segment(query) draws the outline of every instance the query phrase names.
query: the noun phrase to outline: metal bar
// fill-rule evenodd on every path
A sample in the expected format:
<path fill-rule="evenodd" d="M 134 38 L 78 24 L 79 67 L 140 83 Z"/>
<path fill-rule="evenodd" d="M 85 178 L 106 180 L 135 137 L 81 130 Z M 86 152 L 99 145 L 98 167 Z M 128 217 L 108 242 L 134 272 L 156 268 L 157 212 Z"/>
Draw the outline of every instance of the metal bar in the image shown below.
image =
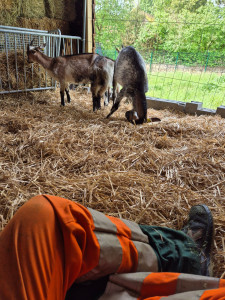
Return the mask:
<path fill-rule="evenodd" d="M 45 69 L 45 87 L 47 87 L 47 72 Z M 43 43 L 47 45 L 46 38 L 45 40 L 45 35 L 43 38 Z M 45 53 L 45 55 L 48 50 L 46 47 L 44 51 Z M 47 38 L 48 40 L 48 37 Z"/>
<path fill-rule="evenodd" d="M 31 73 L 32 82 L 32 86 L 34 86 L 33 73 L 33 68 L 34 70 L 33 65 L 33 63 L 31 67 L 32 75 Z M 33 39 L 31 34 L 30 36 L 30 40 L 32 40 Z"/>
<path fill-rule="evenodd" d="M 16 43 L 16 36 L 14 33 L 14 43 L 15 57 L 15 62 L 16 74 L 16 78 L 17 90 L 18 88 L 18 71 L 17 58 Z"/>
<path fill-rule="evenodd" d="M 16 31 L 26 31 L 33 32 L 31 31 L 43 33 L 44 32 L 49 32 L 45 30 L 30 29 L 18 27 L 8 26 L 0 25 L 0 30 L 1 28 L 4 29 L 11 29 L 15 32 Z"/>
<path fill-rule="evenodd" d="M 65 56 L 65 38 L 63 38 L 63 53 Z"/>
<path fill-rule="evenodd" d="M 29 91 L 38 91 L 42 90 L 55 89 L 55 87 L 51 87 L 53 86 L 49 87 L 44 87 L 38 88 L 34 88 L 23 90 L 17 90 L 5 91 L 1 92 L 0 90 L 0 94 L 4 94 L 15 93 Z"/>
<path fill-rule="evenodd" d="M 38 35 L 48 37 L 53 37 L 57 36 L 62 38 L 77 39 L 82 40 L 82 38 L 78 36 L 61 35 L 61 34 L 45 33 L 41 32 L 37 33 L 39 32 L 30 31 L 30 32 L 27 30 L 28 35 L 29 33 L 33 35 L 31 36 L 40 36 Z M 0 32 L 12 33 L 16 33 L 14 32 L 16 31 L 12 30 L 1 29 L 1 26 L 0 28 Z M 22 31 L 21 33 L 23 33 Z"/>
<path fill-rule="evenodd" d="M 39 75 L 39 87 L 41 87 L 41 79 Z M 40 64 L 38 64 L 38 71 L 40 74 Z M 40 44 L 40 37 L 39 35 L 38 40 L 39 46 Z"/>
<path fill-rule="evenodd" d="M 5 36 L 5 43 L 6 57 L 7 71 L 8 82 L 9 90 L 11 90 L 10 78 L 9 73 L 9 66 L 8 53 L 7 38 L 6 32 L 4 36 Z"/>
<path fill-rule="evenodd" d="M 26 74 L 25 59 L 25 46 L 24 37 L 24 33 L 23 36 L 23 50 L 24 64 L 24 87 L 26 91 Z"/>
<path fill-rule="evenodd" d="M 79 54 L 79 40 L 77 40 L 77 54 Z"/>

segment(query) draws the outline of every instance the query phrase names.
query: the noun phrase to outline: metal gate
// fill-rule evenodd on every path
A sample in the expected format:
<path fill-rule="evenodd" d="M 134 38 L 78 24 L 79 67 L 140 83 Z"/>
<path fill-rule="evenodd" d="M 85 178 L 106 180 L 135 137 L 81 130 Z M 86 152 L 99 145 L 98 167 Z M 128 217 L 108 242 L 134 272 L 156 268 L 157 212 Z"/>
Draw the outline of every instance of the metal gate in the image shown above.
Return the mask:
<path fill-rule="evenodd" d="M 79 53 L 80 45 L 82 38 L 77 36 L 73 36 L 61 35 L 59 28 L 48 32 L 49 31 L 31 29 L 5 26 L 0 25 L 0 30 L 0 94 L 15 93 L 15 92 L 32 91 L 54 89 L 56 86 L 56 81 L 48 76 L 46 71 L 38 64 L 28 64 L 26 54 L 27 45 L 34 39 L 33 45 L 36 46 L 46 43 L 46 46 L 44 52 L 47 56 L 54 57 L 61 55 Z"/>

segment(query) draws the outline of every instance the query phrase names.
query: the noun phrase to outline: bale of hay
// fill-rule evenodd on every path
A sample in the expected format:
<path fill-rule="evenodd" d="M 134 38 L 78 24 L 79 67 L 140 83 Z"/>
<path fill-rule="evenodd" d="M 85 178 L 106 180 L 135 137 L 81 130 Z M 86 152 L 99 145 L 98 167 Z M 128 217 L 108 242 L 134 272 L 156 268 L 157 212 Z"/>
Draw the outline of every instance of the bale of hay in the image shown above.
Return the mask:
<path fill-rule="evenodd" d="M 4 227 L 19 207 L 31 197 L 37 194 L 44 193 L 56 195 L 67 198 L 110 215 L 129 219 L 139 223 L 170 227 L 176 229 L 181 229 L 186 222 L 189 209 L 193 205 L 203 203 L 209 206 L 213 213 L 215 225 L 215 239 L 213 251 L 214 276 L 223 277 L 225 253 L 225 216 L 224 212 L 225 188 L 225 120 L 218 116 L 190 116 L 166 110 L 162 111 L 148 110 L 148 117 L 159 117 L 162 121 L 158 123 L 147 123 L 140 126 L 134 126 L 126 121 L 125 113 L 131 106 L 124 103 L 110 119 L 105 118 L 111 106 L 95 113 L 92 112 L 92 102 L 90 94 L 71 92 L 71 103 L 62 108 L 60 107 L 59 91 L 47 92 L 29 93 L 18 98 L 6 95 L 0 103 L 0 166 L 0 229 Z"/>
<path fill-rule="evenodd" d="M 64 2 L 60 0 L 38 1 L 25 0 L 7 1 L 4 0 L 0 2 L 0 15 L 1 23 L 5 25 L 12 26 L 28 28 L 46 30 L 52 30 L 58 28 L 62 31 L 63 34 L 70 34 L 70 23 L 75 21 L 77 15 L 76 8 L 76 0 L 72 0 Z"/>
<path fill-rule="evenodd" d="M 46 30 L 48 31 L 53 30 L 59 28 L 63 34 L 69 34 L 70 32 L 70 23 L 67 21 L 60 19 L 55 19 L 46 17 L 40 18 L 25 18 L 19 17 L 17 20 L 17 26 L 25 28 L 30 28 L 35 29 Z"/>

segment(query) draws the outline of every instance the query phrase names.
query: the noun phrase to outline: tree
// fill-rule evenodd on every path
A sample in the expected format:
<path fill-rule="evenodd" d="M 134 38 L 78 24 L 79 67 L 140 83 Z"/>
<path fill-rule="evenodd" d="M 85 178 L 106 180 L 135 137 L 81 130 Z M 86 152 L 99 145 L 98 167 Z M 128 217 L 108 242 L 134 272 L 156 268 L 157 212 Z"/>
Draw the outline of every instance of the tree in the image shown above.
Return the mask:
<path fill-rule="evenodd" d="M 187 9 L 182 9 L 179 13 L 174 13 L 171 7 L 164 10 L 159 9 L 158 5 L 153 7 L 154 21 L 152 22 L 145 23 L 141 28 L 138 38 L 134 45 L 140 49 L 144 48 L 146 50 L 164 50 L 174 52 L 185 52 L 210 51 L 224 51 L 225 47 L 224 34 L 225 28 L 224 24 L 225 16 L 225 8 L 218 7 L 209 2 L 205 5 L 200 7 L 193 12 Z"/>
<path fill-rule="evenodd" d="M 95 25 L 96 27 L 96 41 L 100 43 L 103 47 L 107 49 L 111 49 L 116 46 L 122 45 L 122 36 L 125 31 L 125 23 L 129 17 L 129 14 L 132 8 L 132 6 L 129 0 L 120 1 L 116 0 L 96 0 L 96 16 L 97 16 Z"/>
<path fill-rule="evenodd" d="M 127 0 L 97 0 L 96 13 L 96 30 L 97 34 L 96 41 L 100 42 L 105 49 L 112 49 L 116 46 L 127 45 L 134 45 L 139 51 L 143 50 L 148 52 L 152 50 L 162 50 L 170 52 L 187 52 L 210 51 L 219 51 L 224 54 L 225 44 L 224 36 L 225 32 L 225 7 L 216 5 L 217 4 L 204 0 L 160 0 L 139 0 L 139 6 L 135 7 Z"/>

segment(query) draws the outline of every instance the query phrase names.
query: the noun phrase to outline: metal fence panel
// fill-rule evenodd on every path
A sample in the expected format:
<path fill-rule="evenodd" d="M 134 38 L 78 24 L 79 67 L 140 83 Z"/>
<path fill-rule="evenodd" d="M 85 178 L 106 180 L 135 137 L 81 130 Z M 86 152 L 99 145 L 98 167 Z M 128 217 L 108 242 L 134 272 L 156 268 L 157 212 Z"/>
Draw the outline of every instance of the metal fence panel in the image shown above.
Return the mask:
<path fill-rule="evenodd" d="M 38 46 L 45 43 L 46 45 L 43 53 L 50 57 L 56 57 L 60 55 L 79 53 L 81 37 L 75 36 L 70 36 L 62 35 L 59 29 L 49 31 L 15 27 L 5 26 L 0 25 L 0 63 L 1 67 L 0 78 L 0 94 L 15 93 L 15 92 L 32 91 L 54 89 L 56 86 L 56 81 L 48 76 L 46 71 L 38 64 L 28 64 L 26 54 L 27 45 L 34 39 L 33 45 Z"/>

